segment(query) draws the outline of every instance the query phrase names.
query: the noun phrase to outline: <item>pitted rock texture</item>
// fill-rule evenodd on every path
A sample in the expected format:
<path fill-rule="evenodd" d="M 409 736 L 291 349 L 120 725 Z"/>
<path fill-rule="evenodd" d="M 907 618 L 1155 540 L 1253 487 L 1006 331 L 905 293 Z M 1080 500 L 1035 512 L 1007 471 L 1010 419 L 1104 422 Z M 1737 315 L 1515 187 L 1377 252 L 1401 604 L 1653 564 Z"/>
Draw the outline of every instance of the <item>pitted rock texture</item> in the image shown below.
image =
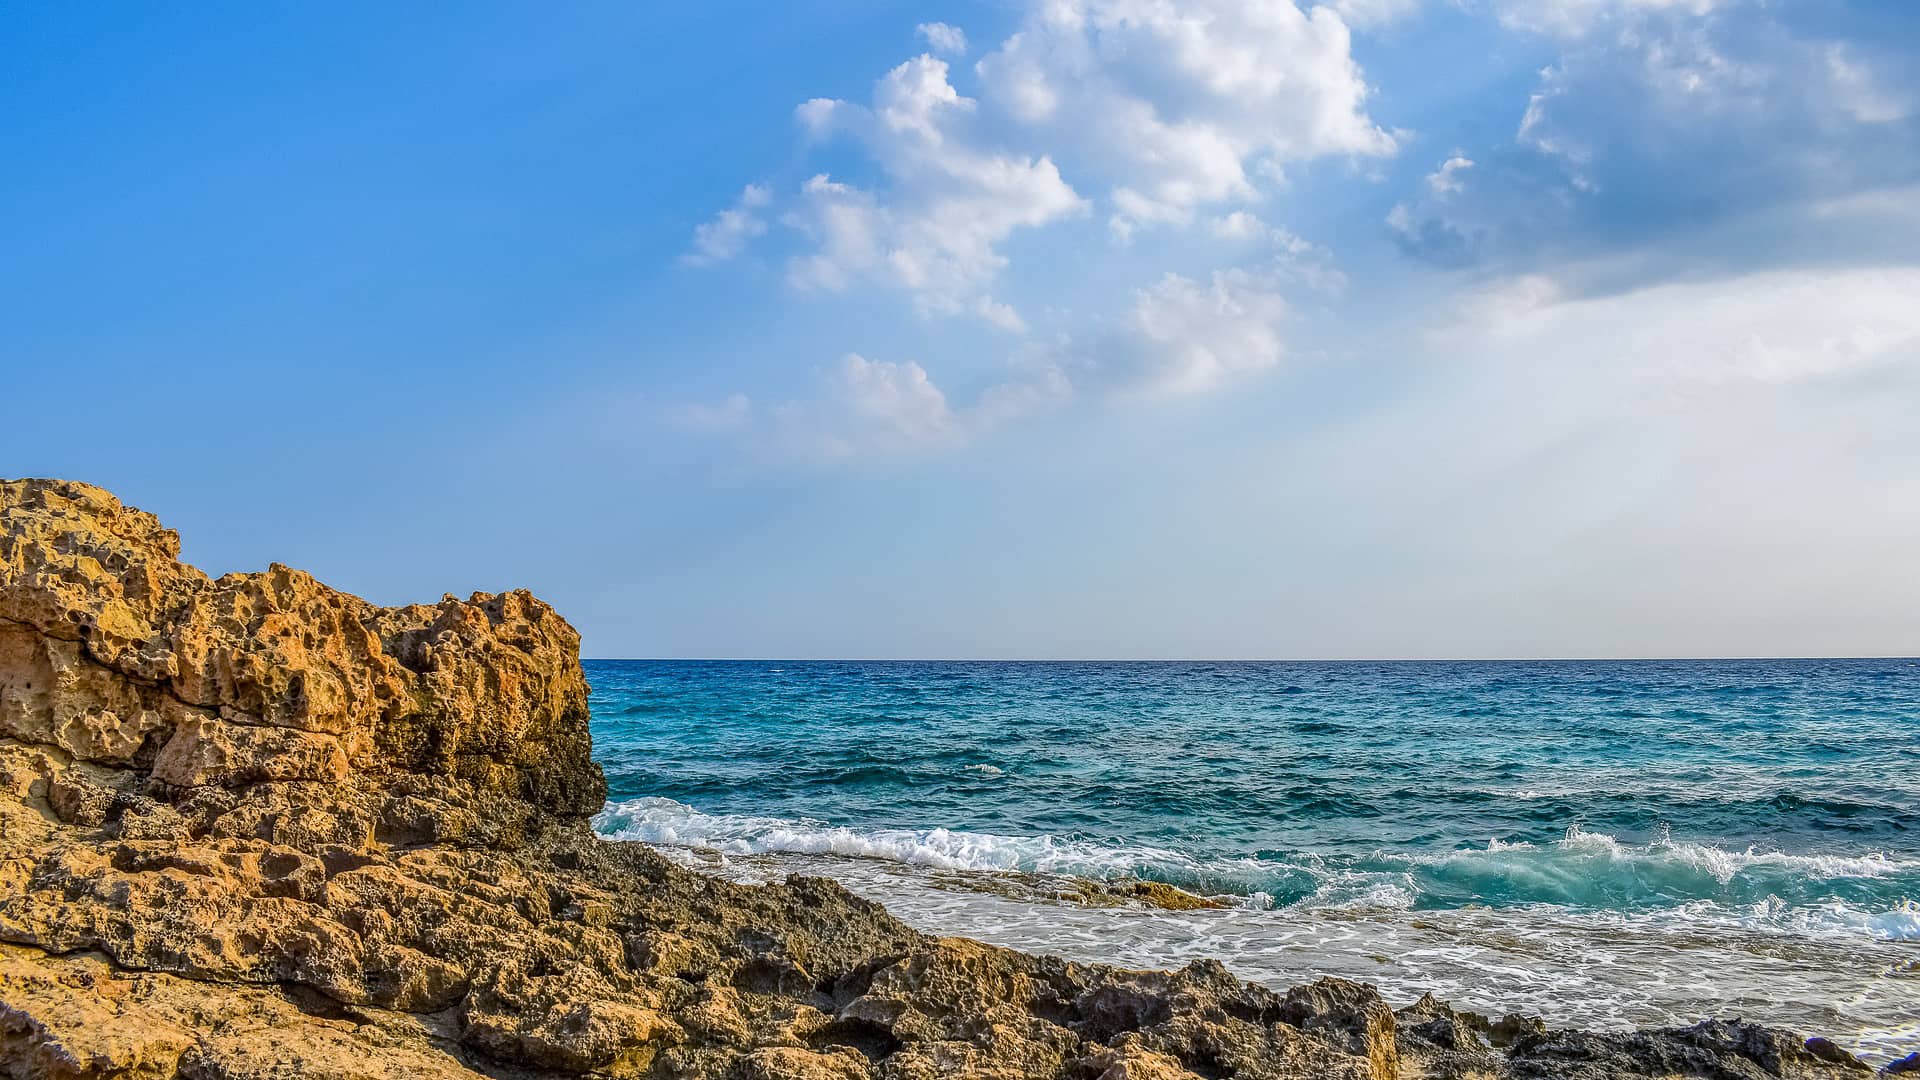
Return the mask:
<path fill-rule="evenodd" d="M 1396 1015 L 1370 987 L 1329 979 L 1282 994 L 1242 982 L 1210 961 L 1169 974 L 1084 965 L 918 933 L 834 883 L 809 877 L 753 888 L 696 875 L 645 847 L 595 838 L 583 817 L 601 806 L 605 785 L 591 758 L 577 636 L 551 609 L 523 592 L 382 609 L 285 567 L 213 580 L 178 561 L 178 537 L 96 487 L 50 480 L 0 483 L 0 1076 L 29 1078 L 697 1077 L 736 1080 L 932 1080 L 939 1077 L 1135 1080 L 1451 1077 L 1821 1077 L 1864 1074 L 1865 1067 L 1830 1045 L 1736 1022 L 1622 1035 L 1550 1031 L 1516 1016 L 1493 1022 L 1425 998 Z"/>
<path fill-rule="evenodd" d="M 56 748 L 82 761 L 140 769 L 157 781 L 180 787 L 239 787 L 265 780 L 339 782 L 352 772 L 410 772 L 464 779 L 480 789 L 517 796 L 558 814 L 592 814 L 604 800 L 605 782 L 590 756 L 586 684 L 578 662 L 578 634 L 550 608 L 524 591 L 386 609 L 327 587 L 303 572 L 278 565 L 260 574 L 230 574 L 215 580 L 179 561 L 178 534 L 99 488 L 57 480 L 0 483 L 0 734 Z"/>

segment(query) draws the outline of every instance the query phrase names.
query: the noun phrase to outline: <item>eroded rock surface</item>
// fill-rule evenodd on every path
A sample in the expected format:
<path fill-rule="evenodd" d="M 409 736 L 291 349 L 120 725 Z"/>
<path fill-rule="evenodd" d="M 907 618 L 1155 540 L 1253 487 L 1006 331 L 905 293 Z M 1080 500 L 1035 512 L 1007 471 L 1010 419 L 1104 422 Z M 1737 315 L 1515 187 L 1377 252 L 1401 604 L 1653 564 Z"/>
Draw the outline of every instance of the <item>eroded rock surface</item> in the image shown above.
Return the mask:
<path fill-rule="evenodd" d="M 830 881 L 802 877 L 768 888 L 734 885 L 678 868 L 644 846 L 599 840 L 585 824 L 606 790 L 591 756 L 577 634 L 547 606 L 523 591 L 383 609 L 285 567 L 212 579 L 179 561 L 177 536 L 99 488 L 54 480 L 0 483 L 0 943 L 0 1075 L 37 1078 L 724 1077 L 740 1080 L 916 1080 L 946 1077 L 1114 1080 L 1451 1077 L 1828 1077 L 1867 1071 L 1832 1045 L 1734 1022 L 1630 1035 L 1548 1031 L 1513 1017 L 1495 1023 L 1426 998 L 1396 1015 L 1369 987 L 1329 979 L 1282 994 L 1242 982 L 1214 962 L 1170 972 L 1122 971 L 922 935 Z"/>

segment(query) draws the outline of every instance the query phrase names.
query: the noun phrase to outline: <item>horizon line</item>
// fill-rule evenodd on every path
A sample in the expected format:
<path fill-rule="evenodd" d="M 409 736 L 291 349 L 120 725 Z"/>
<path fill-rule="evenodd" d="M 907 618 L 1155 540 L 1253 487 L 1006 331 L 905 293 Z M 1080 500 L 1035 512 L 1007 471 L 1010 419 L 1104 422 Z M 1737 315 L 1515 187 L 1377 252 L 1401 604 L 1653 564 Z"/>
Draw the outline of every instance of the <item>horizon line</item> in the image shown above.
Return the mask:
<path fill-rule="evenodd" d="M 1241 663 L 1264 664 L 1301 663 L 1620 663 L 1804 661 L 1901 661 L 1920 662 L 1920 654 L 1832 655 L 1555 656 L 1521 657 L 1306 657 L 1278 658 L 1166 657 L 1024 657 L 809 657 L 703 656 L 582 657 L 582 662 L 827 663 L 1073 663 L 1119 664 L 1156 663 Z"/>

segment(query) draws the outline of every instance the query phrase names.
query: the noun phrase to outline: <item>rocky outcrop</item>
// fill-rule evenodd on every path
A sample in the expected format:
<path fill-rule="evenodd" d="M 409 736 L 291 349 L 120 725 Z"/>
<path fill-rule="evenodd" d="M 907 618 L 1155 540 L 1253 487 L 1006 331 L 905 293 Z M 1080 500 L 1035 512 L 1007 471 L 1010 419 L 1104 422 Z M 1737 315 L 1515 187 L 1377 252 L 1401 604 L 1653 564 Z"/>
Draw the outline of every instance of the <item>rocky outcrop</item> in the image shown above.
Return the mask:
<path fill-rule="evenodd" d="M 577 634 L 548 607 L 524 592 L 382 609 L 285 567 L 212 579 L 178 561 L 178 537 L 98 488 L 52 480 L 0 483 L 0 1075 L 31 1078 L 724 1077 L 740 1080 L 917 1080 L 938 1077 L 1168 1080 L 1201 1077 L 1827 1077 L 1865 1069 L 1835 1047 L 1733 1022 L 1629 1035 L 1552 1032 L 1512 1017 L 1497 1024 L 1425 998 L 1396 1016 L 1371 988 L 1330 979 L 1282 994 L 1238 981 L 1216 962 L 1169 972 L 1124 972 L 919 934 L 833 882 L 805 877 L 756 888 L 695 875 L 642 846 L 597 839 L 584 818 L 602 805 L 605 784 L 591 759 Z"/>
<path fill-rule="evenodd" d="M 237 788 L 260 781 L 340 782 L 352 774 L 408 772 L 465 781 L 478 791 L 517 797 L 557 815 L 589 815 L 604 801 L 604 782 L 588 751 L 586 685 L 577 661 L 578 635 L 551 609 L 524 591 L 386 609 L 324 586 L 305 573 L 278 565 L 261 574 L 231 574 L 215 580 L 179 561 L 178 535 L 96 487 L 25 480 L 0 489 L 0 733 L 103 766 L 135 768 L 168 786 Z"/>

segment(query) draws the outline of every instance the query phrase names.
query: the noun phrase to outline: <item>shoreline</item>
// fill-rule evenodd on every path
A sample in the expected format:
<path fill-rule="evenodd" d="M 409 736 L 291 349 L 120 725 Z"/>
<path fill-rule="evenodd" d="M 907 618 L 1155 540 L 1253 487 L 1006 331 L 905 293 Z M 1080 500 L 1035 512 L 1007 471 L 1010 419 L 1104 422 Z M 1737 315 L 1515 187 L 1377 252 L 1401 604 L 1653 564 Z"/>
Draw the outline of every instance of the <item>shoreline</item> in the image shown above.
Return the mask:
<path fill-rule="evenodd" d="M 178 561 L 179 537 L 101 489 L 62 481 L 0 482 L 0 1072 L 29 1077 L 725 1077 L 731 1080 L 914 1080 L 943 1076 L 1126 1080 L 1471 1077 L 1862 1077 L 1872 1070 L 1832 1042 L 1727 1019 L 1616 1034 L 1551 1029 L 1524 1016 L 1480 1017 L 1425 996 L 1395 1012 L 1371 986 L 1331 977 L 1280 992 L 1240 980 L 1214 959 L 1156 972 L 1087 964 L 923 933 L 834 881 L 806 875 L 749 887 L 684 869 L 645 845 L 594 836 L 587 819 L 604 805 L 606 782 L 592 756 L 578 636 L 554 610 L 522 591 L 382 609 L 286 567 L 213 579 Z"/>
<path fill-rule="evenodd" d="M 681 866 L 744 883 L 777 881 L 794 872 L 830 877 L 924 932 L 960 935 L 1019 950 L 1132 968 L 1174 968 L 1197 959 L 1218 959 L 1244 979 L 1280 990 L 1329 974 L 1374 985 L 1390 1004 L 1405 1005 L 1428 993 L 1475 1012 L 1537 1016 L 1553 1027 L 1614 1031 L 1689 1023 L 1717 1002 L 1740 1000 L 1742 1014 L 1756 1022 L 1791 1026 L 1824 1011 L 1810 1002 L 1845 999 L 1847 1010 L 1825 1015 L 1819 1030 L 1866 1060 L 1895 1060 L 1920 1041 L 1920 1015 L 1901 1016 L 1899 1000 L 1867 998 L 1861 984 L 1823 989 L 1787 966 L 1840 965 L 1843 958 L 1871 950 L 1920 971 L 1920 944 L 1889 942 L 1880 950 L 1840 936 L 1804 942 L 1775 930 L 1700 931 L 1697 935 L 1611 922 L 1604 913 L 1476 908 L 1419 910 L 1356 906 L 1317 911 L 1250 907 L 1224 894 L 1203 908 L 1132 895 L 1125 882 L 1010 871 L 946 870 L 856 855 L 726 854 L 709 849 L 652 845 Z M 1717 985 L 1745 985 L 1746 991 L 1661 995 L 1605 981 L 1623 951 L 1639 948 L 1712 957 Z M 1755 992 L 1784 993 L 1797 986 L 1799 1008 L 1762 1001 Z M 1615 957 L 1602 965 L 1588 959 L 1602 949 Z M 1519 975 L 1527 961 L 1542 968 Z"/>

